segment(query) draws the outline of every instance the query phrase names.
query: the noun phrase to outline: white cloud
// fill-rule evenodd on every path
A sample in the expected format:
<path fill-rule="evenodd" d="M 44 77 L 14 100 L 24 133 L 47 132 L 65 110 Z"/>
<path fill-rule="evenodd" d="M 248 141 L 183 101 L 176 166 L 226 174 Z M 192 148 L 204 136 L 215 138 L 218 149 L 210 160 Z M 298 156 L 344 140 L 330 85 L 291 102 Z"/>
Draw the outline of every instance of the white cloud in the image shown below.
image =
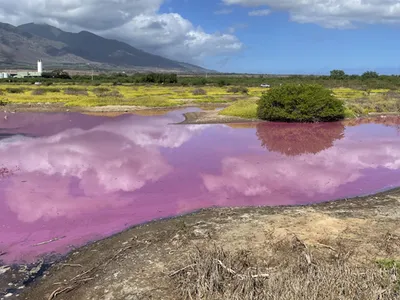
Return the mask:
<path fill-rule="evenodd" d="M 231 5 L 238 5 L 250 7 L 266 6 L 273 10 L 287 11 L 290 15 L 292 21 L 303 23 L 315 23 L 328 28 L 344 28 L 353 27 L 358 23 L 367 23 L 371 24 L 378 23 L 400 23 L 400 2 L 397 0 L 301 0 L 303 1 L 293 0 L 222 0 L 224 4 Z"/>
<path fill-rule="evenodd" d="M 125 0 L 41 0 L 34 1 L 26 0 L 12 1 L 0 0 L 0 16 L 3 22 L 9 22 L 16 25 L 29 22 L 47 23 L 65 30 L 71 30 L 75 31 L 86 30 L 112 38 L 121 38 L 135 47 L 161 55 L 167 56 L 174 59 L 192 62 L 196 62 L 204 57 L 224 55 L 236 52 L 242 49 L 242 43 L 233 34 L 223 34 L 206 32 L 199 27 L 195 27 L 190 21 L 175 13 L 160 14 L 159 9 L 166 0 L 137 0 L 133 1 Z"/>
<path fill-rule="evenodd" d="M 236 52 L 242 49 L 243 45 L 233 34 L 207 33 L 200 27 L 195 28 L 189 20 L 182 18 L 179 14 L 173 13 L 165 14 L 139 15 L 121 27 L 110 30 L 102 33 L 108 36 L 116 36 L 135 45 L 140 45 L 145 50 L 155 53 L 173 58 L 177 58 L 189 61 L 203 58 L 207 56 L 211 56 L 224 55 Z"/>
<path fill-rule="evenodd" d="M 157 12 L 164 0 L 137 0 L 133 1 L 119 0 L 46 0 L 26 0 L 12 1 L 0 0 L 0 7 L 9 17 L 23 22 L 27 19 L 34 20 L 38 20 L 60 26 L 64 25 L 66 26 L 70 25 L 77 26 L 90 30 L 96 30 L 114 28 L 119 26 L 129 21 L 137 15 Z"/>
<path fill-rule="evenodd" d="M 266 16 L 270 14 L 271 12 L 271 10 L 267 9 L 263 9 L 265 10 L 254 10 L 249 12 L 248 15 L 251 16 Z"/>

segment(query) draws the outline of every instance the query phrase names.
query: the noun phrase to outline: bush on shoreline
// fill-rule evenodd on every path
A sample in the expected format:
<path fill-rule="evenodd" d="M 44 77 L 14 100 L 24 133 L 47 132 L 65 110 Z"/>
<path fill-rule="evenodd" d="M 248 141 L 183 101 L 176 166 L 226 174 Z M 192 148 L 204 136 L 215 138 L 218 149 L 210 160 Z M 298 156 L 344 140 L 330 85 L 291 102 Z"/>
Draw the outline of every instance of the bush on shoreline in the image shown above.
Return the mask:
<path fill-rule="evenodd" d="M 344 118 L 345 114 L 344 102 L 338 99 L 333 96 L 331 90 L 327 89 L 320 85 L 306 84 L 288 84 L 272 88 L 268 93 L 264 93 L 259 101 L 258 106 L 257 114 L 260 119 L 272 121 L 297 122 L 317 122 L 336 121 Z"/>

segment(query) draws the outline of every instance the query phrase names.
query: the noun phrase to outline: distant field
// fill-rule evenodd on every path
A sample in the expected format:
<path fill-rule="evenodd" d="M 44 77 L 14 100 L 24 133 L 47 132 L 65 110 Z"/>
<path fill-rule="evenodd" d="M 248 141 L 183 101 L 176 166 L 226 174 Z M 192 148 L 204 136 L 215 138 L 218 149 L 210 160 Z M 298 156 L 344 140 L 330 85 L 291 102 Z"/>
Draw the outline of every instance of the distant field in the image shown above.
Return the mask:
<path fill-rule="evenodd" d="M 201 87 L 203 88 L 190 87 L 145 85 L 141 86 L 121 86 L 103 85 L 99 86 L 57 85 L 45 86 L 23 85 L 0 85 L 0 100 L 6 103 L 63 103 L 67 106 L 79 106 L 83 107 L 113 105 L 128 105 L 150 107 L 168 107 L 189 104 L 220 103 L 230 103 L 242 99 L 247 99 L 251 97 L 259 97 L 265 89 L 261 88 L 249 88 L 247 94 L 230 92 L 228 87 Z"/>
<path fill-rule="evenodd" d="M 250 118 L 256 118 L 257 100 L 267 89 L 259 87 L 239 88 L 231 87 L 205 86 L 200 87 L 180 86 L 146 85 L 118 85 L 106 84 L 93 86 L 87 85 L 35 85 L 29 84 L 23 85 L 1 84 L 0 89 L 0 106 L 8 103 L 19 104 L 63 104 L 68 107 L 88 107 L 112 105 L 124 106 L 157 107 L 176 107 L 185 105 L 218 104 L 231 105 L 220 112 L 223 115 Z M 359 90 L 348 88 L 333 88 L 333 93 L 339 98 L 344 99 L 346 106 L 346 116 L 351 117 L 367 114 L 373 112 L 381 113 L 392 112 L 400 112 L 400 91 L 384 89 Z"/>

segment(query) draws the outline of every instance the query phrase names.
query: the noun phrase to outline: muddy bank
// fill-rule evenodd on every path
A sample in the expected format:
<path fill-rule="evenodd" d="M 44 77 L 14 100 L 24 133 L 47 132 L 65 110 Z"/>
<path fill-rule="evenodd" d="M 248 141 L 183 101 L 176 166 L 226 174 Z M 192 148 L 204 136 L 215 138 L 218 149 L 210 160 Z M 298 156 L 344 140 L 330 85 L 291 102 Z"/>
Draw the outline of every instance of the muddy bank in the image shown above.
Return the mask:
<path fill-rule="evenodd" d="M 42 278 L 36 280 L 20 294 L 19 299 L 35 300 L 46 299 L 183 299 L 181 287 L 173 277 L 185 268 L 194 268 L 190 265 L 186 265 L 187 255 L 195 249 L 203 249 L 211 245 L 222 247 L 227 251 L 247 250 L 257 257 L 265 257 L 267 244 L 295 236 L 308 249 L 312 249 L 314 256 L 341 256 L 344 249 L 351 249 L 351 261 L 355 264 L 375 264 L 377 259 L 386 258 L 396 259 L 400 257 L 400 229 L 398 225 L 400 217 L 400 189 L 374 195 L 307 206 L 216 209 L 208 209 L 192 214 L 167 220 L 157 221 L 130 229 L 114 236 L 74 251 L 62 261 L 50 267 Z"/>

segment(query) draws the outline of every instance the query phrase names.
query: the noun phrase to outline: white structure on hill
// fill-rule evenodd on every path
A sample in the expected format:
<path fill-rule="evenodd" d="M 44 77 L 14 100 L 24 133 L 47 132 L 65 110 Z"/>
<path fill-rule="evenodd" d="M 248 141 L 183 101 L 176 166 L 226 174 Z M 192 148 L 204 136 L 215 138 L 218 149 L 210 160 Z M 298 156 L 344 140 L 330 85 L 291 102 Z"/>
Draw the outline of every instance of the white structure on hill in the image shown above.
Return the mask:
<path fill-rule="evenodd" d="M 40 58 L 37 62 L 37 71 L 41 76 L 43 72 L 43 70 L 42 60 L 40 60 Z"/>
<path fill-rule="evenodd" d="M 37 72 L 32 72 L 26 71 L 28 72 L 7 73 L 0 73 L 0 79 L 15 78 L 37 77 L 41 77 L 43 73 L 43 65 L 42 60 L 39 59 L 37 62 Z"/>

